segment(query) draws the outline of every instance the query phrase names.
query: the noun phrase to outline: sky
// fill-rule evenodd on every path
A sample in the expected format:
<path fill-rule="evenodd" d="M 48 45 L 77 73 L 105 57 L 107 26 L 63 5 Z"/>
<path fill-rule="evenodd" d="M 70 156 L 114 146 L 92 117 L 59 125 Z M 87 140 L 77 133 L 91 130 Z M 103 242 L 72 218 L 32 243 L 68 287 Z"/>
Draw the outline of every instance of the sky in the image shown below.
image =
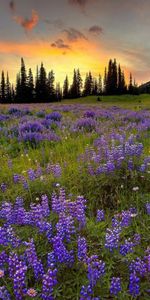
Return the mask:
<path fill-rule="evenodd" d="M 110 58 L 116 58 L 118 63 L 120 63 L 128 78 L 130 71 L 138 84 L 145 82 L 150 80 L 150 40 L 149 36 L 150 20 L 150 0 L 48 0 L 16 0 L 12 1 L 6 0 L 0 0 L 0 71 L 8 71 L 11 81 L 15 82 L 16 73 L 20 70 L 20 58 L 23 56 L 27 70 L 30 66 L 35 74 L 36 66 L 43 62 L 47 71 L 54 70 L 57 81 L 62 83 L 67 73 L 71 81 L 74 68 L 79 68 L 83 77 L 90 69 L 95 77 L 100 73 L 103 76 L 105 66 L 107 65 Z"/>

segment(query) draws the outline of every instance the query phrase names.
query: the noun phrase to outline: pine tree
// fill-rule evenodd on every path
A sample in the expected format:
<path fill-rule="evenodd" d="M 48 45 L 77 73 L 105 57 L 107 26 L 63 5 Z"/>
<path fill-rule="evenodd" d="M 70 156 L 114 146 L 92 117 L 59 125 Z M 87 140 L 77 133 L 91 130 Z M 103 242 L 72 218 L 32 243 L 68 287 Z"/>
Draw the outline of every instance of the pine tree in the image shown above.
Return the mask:
<path fill-rule="evenodd" d="M 104 89 L 104 94 L 107 94 L 107 70 L 105 66 L 104 77 L 103 83 Z"/>
<path fill-rule="evenodd" d="M 6 96 L 6 89 L 5 78 L 4 71 L 2 71 L 1 80 L 1 98 L 2 102 L 5 102 Z"/>
<path fill-rule="evenodd" d="M 62 99 L 62 91 L 60 87 L 60 83 L 57 83 L 56 86 L 56 99 L 59 103 Z"/>
<path fill-rule="evenodd" d="M 120 65 L 119 63 L 118 70 L 118 93 L 119 95 L 122 94 L 122 74 Z"/>
<path fill-rule="evenodd" d="M 36 100 L 39 102 L 48 102 L 48 101 L 50 98 L 49 92 L 48 81 L 46 75 L 46 71 L 43 65 L 43 63 L 41 63 L 40 71 L 38 73 L 38 69 L 37 71 L 36 86 Z"/>
<path fill-rule="evenodd" d="M 80 70 L 78 69 L 76 73 L 77 87 L 77 96 L 78 98 L 81 97 L 82 82 L 81 73 L 80 75 Z"/>
<path fill-rule="evenodd" d="M 9 103 L 12 101 L 11 88 L 9 78 L 8 72 L 7 71 L 6 85 L 6 102 Z"/>
<path fill-rule="evenodd" d="M 102 85 L 102 78 L 100 74 L 99 73 L 98 81 L 97 86 L 98 84 L 97 89 L 97 91 L 98 95 L 102 95 L 103 90 Z"/>
<path fill-rule="evenodd" d="M 64 99 L 68 99 L 69 97 L 69 82 L 68 77 L 67 75 L 64 81 L 63 90 L 63 97 Z"/>
<path fill-rule="evenodd" d="M 75 69 L 74 68 L 73 80 L 72 85 L 70 90 L 70 94 L 71 98 L 78 98 L 78 89 L 77 78 L 77 74 Z"/>
<path fill-rule="evenodd" d="M 96 78 L 94 78 L 93 81 L 93 86 L 92 95 L 98 95 L 98 83 Z"/>
<path fill-rule="evenodd" d="M 33 76 L 31 68 L 29 70 L 27 81 L 28 92 L 28 96 L 27 100 L 28 102 L 32 102 L 34 97 L 34 85 Z"/>
<path fill-rule="evenodd" d="M 20 98 L 19 101 L 21 102 L 25 102 L 29 99 L 27 99 L 28 95 L 27 80 L 26 69 L 25 65 L 24 60 L 25 59 L 21 58 L 21 63 L 20 78 L 20 96 L 19 94 Z"/>
<path fill-rule="evenodd" d="M 117 92 L 117 79 L 118 81 L 117 66 L 116 59 L 114 59 L 114 62 L 112 64 L 112 81 L 111 94 L 116 94 Z"/>
<path fill-rule="evenodd" d="M 133 85 L 132 74 L 130 72 L 130 77 L 128 89 L 129 94 L 133 94 Z"/>
<path fill-rule="evenodd" d="M 55 76 L 53 70 L 51 70 L 48 75 L 48 82 L 49 96 L 50 101 L 54 101 L 55 99 L 55 93 L 56 95 L 55 90 L 54 84 L 55 80 Z"/>
<path fill-rule="evenodd" d="M 16 93 L 15 98 L 16 102 L 19 102 L 21 98 L 21 84 L 20 73 L 18 73 L 16 79 Z"/>

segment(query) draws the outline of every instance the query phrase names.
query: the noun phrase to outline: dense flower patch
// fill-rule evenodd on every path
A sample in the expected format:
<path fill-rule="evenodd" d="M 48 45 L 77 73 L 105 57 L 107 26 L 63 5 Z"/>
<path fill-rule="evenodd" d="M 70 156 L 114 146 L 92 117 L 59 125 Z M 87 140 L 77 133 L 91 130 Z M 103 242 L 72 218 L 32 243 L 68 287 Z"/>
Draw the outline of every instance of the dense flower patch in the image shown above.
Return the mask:
<path fill-rule="evenodd" d="M 33 298 L 40 297 L 40 299 L 54 299 L 60 284 L 63 284 L 60 280 L 63 270 L 69 271 L 72 277 L 73 268 L 78 273 L 78 265 L 82 270 L 82 277 L 80 285 L 80 299 L 101 299 L 104 295 L 104 290 L 108 294 L 116 296 L 123 290 L 126 296 L 129 295 L 135 297 L 139 295 L 149 295 L 145 284 L 143 284 L 143 278 L 148 286 L 150 267 L 149 263 L 150 259 L 150 252 L 148 247 L 144 249 L 143 256 L 139 257 L 137 256 L 141 249 L 141 241 L 142 237 L 136 232 L 129 233 L 127 238 L 125 233 L 126 229 L 132 227 L 133 220 L 137 218 L 139 213 L 134 207 L 126 211 L 122 211 L 118 214 L 114 215 L 111 227 L 104 226 L 104 241 L 99 233 L 98 237 L 101 246 L 96 254 L 89 251 L 89 241 L 88 232 L 85 234 L 88 223 L 88 219 L 86 219 L 86 201 L 81 195 L 75 200 L 68 200 L 63 189 L 58 191 L 53 193 L 51 201 L 51 205 L 46 195 L 41 196 L 41 201 L 37 204 L 31 202 L 30 210 L 25 210 L 23 199 L 18 197 L 14 205 L 9 202 L 3 202 L 1 206 L 0 217 L 2 224 L 0 228 L 0 242 L 2 250 L 0 254 L 0 276 L 4 283 L 1 289 L 2 299 L 11 299 L 10 290 L 17 300 L 23 299 L 27 296 Z M 18 226 L 35 228 L 38 233 L 48 244 L 49 251 L 42 256 L 38 256 L 34 240 L 31 235 L 25 240 L 17 232 Z M 104 212 L 98 210 L 98 216 L 94 224 L 105 224 L 104 217 Z M 113 264 L 118 263 L 123 264 L 125 269 L 114 270 Z M 111 270 L 108 260 L 109 255 L 111 254 L 112 268 Z M 27 282 L 27 277 L 30 272 L 30 276 Z M 131 257 L 129 253 L 135 254 Z M 99 287 L 101 287 L 101 291 L 99 293 Z M 119 277 L 115 276 L 119 273 Z M 124 289 L 125 282 L 127 283 Z"/>
<path fill-rule="evenodd" d="M 27 105 L 3 106 L 0 112 L 0 155 L 1 159 L 0 172 L 0 298 L 5 300 L 52 299 L 88 300 L 133 299 L 148 300 L 150 296 L 149 284 L 150 280 L 150 248 L 149 229 L 150 207 L 150 145 L 149 141 L 150 115 L 149 110 L 135 111 L 115 107 L 107 108 L 93 105 L 59 104 L 41 104 L 37 105 Z"/>

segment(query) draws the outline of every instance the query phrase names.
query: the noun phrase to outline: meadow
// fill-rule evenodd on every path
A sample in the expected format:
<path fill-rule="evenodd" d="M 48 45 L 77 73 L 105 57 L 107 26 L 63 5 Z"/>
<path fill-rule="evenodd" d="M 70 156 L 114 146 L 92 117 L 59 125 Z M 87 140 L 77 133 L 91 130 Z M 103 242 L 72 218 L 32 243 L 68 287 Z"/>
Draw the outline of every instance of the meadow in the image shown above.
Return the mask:
<path fill-rule="evenodd" d="M 0 299 L 6 300 L 41 299 L 47 300 L 60 299 L 80 300 L 135 299 L 146 300 L 150 299 L 150 95 L 133 96 L 125 95 L 119 96 L 100 97 L 101 101 L 97 101 L 97 97 L 90 97 L 73 100 L 66 100 L 61 103 L 0 105 Z"/>

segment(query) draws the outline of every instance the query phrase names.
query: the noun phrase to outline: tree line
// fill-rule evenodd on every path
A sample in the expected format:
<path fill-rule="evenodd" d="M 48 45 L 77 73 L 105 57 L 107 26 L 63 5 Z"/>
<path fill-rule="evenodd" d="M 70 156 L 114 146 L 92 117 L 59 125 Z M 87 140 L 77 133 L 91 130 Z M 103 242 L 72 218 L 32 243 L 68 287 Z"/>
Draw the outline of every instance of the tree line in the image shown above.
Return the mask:
<path fill-rule="evenodd" d="M 128 86 L 126 83 L 124 72 L 121 68 L 120 64 L 117 65 L 116 59 L 109 61 L 107 69 L 106 67 L 103 79 L 100 73 L 97 79 L 93 76 L 90 70 L 86 75 L 84 83 L 79 69 L 73 71 L 73 78 L 71 84 L 69 82 L 68 76 L 66 76 L 63 86 L 61 87 L 59 82 L 55 84 L 55 75 L 53 70 L 47 73 L 42 62 L 39 68 L 37 65 L 36 75 L 34 79 L 31 67 L 27 73 L 26 68 L 23 57 L 21 59 L 21 63 L 20 70 L 16 77 L 16 83 L 15 88 L 10 82 L 8 73 L 5 75 L 3 70 L 1 75 L 0 94 L 0 103 L 20 103 L 45 102 L 49 102 L 60 101 L 63 99 L 67 99 L 78 98 L 84 96 L 97 95 L 95 96 L 106 95 L 113 95 L 117 94 L 120 95 L 129 93 L 130 94 L 138 94 L 138 88 L 136 84 L 132 79 L 132 74 L 130 74 L 130 80 Z"/>

